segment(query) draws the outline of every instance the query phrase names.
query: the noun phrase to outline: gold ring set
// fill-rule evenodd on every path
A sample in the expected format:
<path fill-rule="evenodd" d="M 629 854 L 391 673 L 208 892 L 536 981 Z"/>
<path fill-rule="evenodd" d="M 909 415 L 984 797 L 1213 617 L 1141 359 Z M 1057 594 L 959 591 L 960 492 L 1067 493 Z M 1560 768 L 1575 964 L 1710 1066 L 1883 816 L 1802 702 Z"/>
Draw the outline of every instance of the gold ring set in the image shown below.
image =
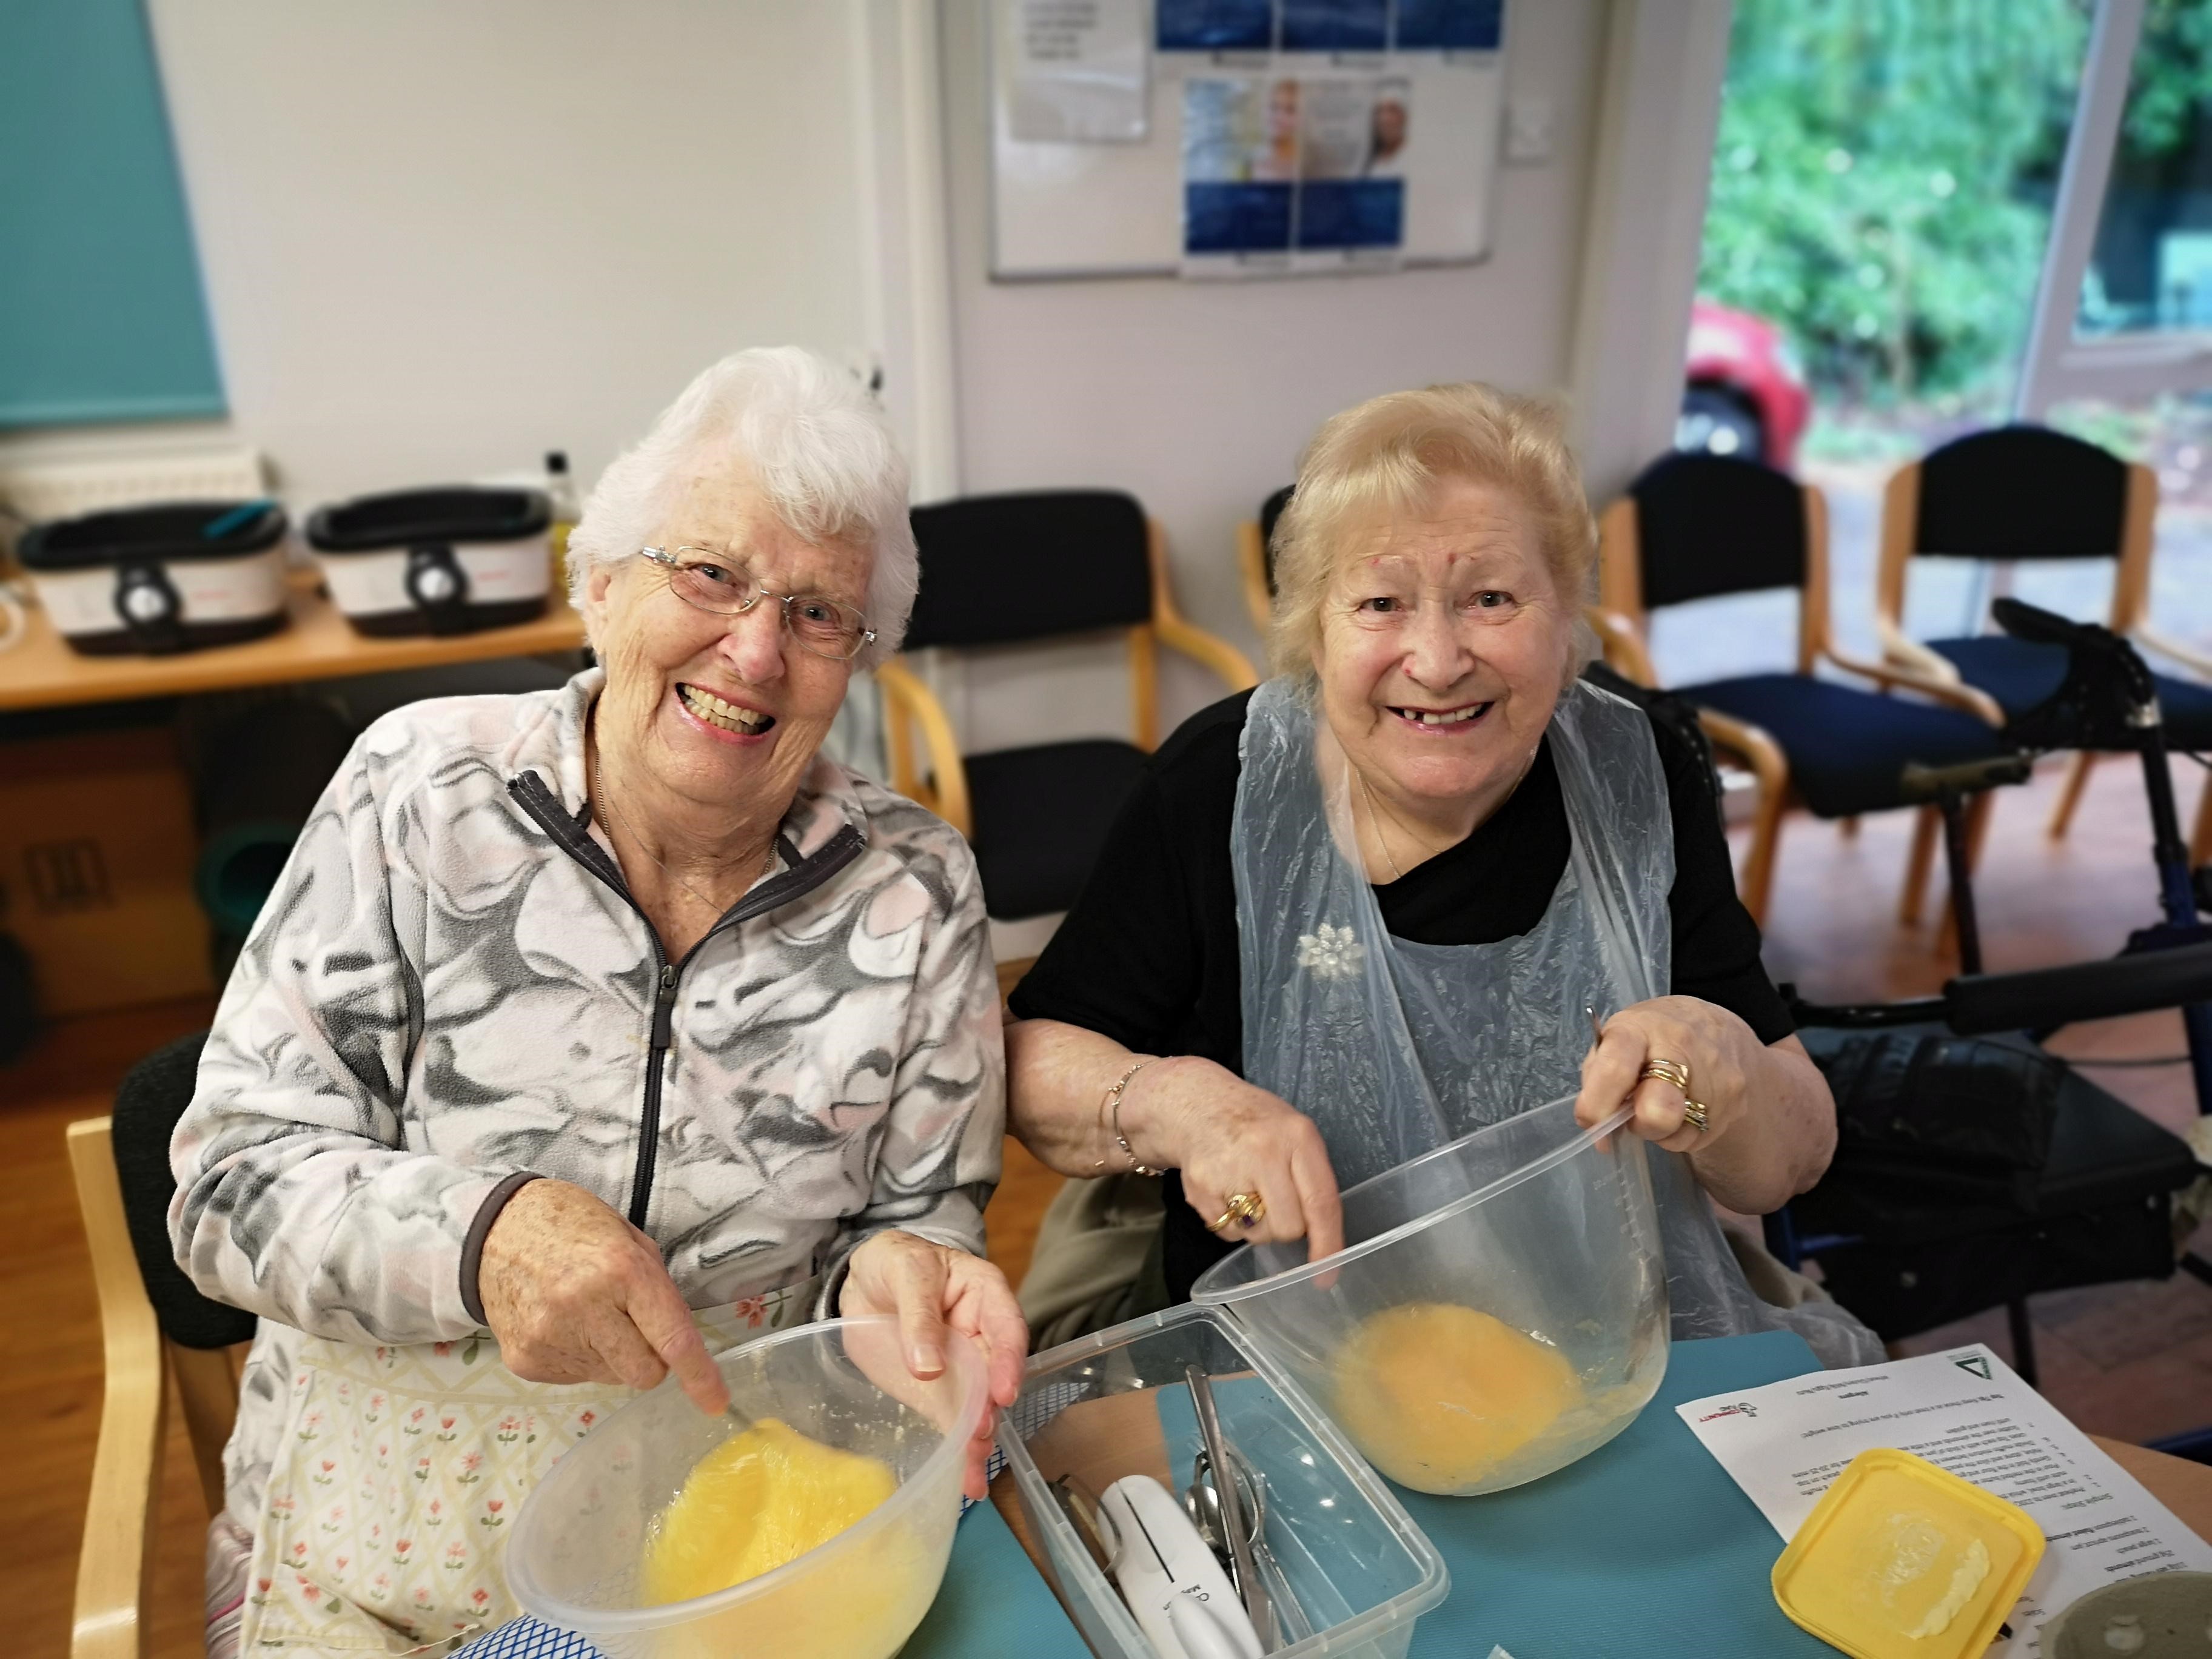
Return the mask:
<path fill-rule="evenodd" d="M 1641 1079 L 1660 1080 L 1677 1089 L 1684 1095 L 1684 1120 L 1700 1133 L 1709 1129 L 1709 1108 L 1690 1097 L 1691 1073 L 1686 1062 L 1656 1058 L 1645 1061 L 1641 1071 Z"/>
<path fill-rule="evenodd" d="M 1218 1231 L 1234 1223 L 1248 1229 L 1258 1224 L 1266 1214 L 1266 1203 L 1257 1194 L 1239 1192 L 1228 1195 L 1225 1208 L 1220 1216 L 1208 1224 L 1209 1231 Z"/>

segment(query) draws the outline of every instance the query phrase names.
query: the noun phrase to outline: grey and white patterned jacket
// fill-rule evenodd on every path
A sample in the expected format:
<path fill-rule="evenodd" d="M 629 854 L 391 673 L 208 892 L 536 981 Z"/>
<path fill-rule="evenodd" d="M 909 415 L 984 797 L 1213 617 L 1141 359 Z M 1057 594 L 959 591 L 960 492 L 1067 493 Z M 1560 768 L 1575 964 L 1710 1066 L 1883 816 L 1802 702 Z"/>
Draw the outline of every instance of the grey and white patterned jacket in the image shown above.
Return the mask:
<path fill-rule="evenodd" d="M 235 967 L 173 1145 L 172 1238 L 179 1264 L 204 1292 L 263 1316 L 229 1460 L 233 1516 L 254 1525 L 291 1364 L 289 1332 L 395 1345 L 455 1340 L 482 1328 L 472 1279 L 482 1233 L 522 1171 L 575 1182 L 627 1215 L 659 1244 L 679 1290 L 702 1309 L 837 1270 L 862 1238 L 890 1225 L 981 1254 L 983 1207 L 1000 1175 L 1005 1076 L 988 926 L 973 857 L 955 830 L 919 806 L 818 758 L 781 826 L 779 862 L 682 962 L 669 963 L 605 845 L 590 832 L 585 787 L 585 720 L 603 680 L 592 670 L 553 693 L 422 702 L 388 714 L 364 732 L 314 811 Z"/>

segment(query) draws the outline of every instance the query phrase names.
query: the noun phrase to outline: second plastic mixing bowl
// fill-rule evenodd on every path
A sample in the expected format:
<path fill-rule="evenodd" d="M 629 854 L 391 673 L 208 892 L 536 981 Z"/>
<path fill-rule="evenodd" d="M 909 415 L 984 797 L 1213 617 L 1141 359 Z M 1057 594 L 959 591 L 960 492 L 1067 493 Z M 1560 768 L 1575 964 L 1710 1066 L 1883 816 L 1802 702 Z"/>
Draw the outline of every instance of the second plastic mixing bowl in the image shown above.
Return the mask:
<path fill-rule="evenodd" d="M 1346 1249 L 1309 1265 L 1302 1243 L 1240 1249 L 1198 1279 L 1192 1299 L 1223 1307 L 1320 1402 L 1369 1461 L 1400 1484 L 1443 1495 L 1469 1495 L 1518 1486 L 1579 1459 L 1625 1430 L 1651 1397 L 1665 1374 L 1669 1328 L 1666 1284 L 1644 1142 L 1622 1130 L 1626 1109 L 1591 1131 L 1577 1127 L 1570 1097 L 1467 1136 L 1343 1194 Z"/>
<path fill-rule="evenodd" d="M 948 1344 L 948 1370 L 931 1383 L 914 1380 L 902 1363 L 896 1321 L 878 1317 L 826 1322 L 769 1336 L 719 1358 L 736 1418 L 706 1416 L 670 1380 L 620 1409 L 566 1455 L 522 1505 L 508 1547 L 506 1572 L 514 1598 L 537 1619 L 586 1634 L 610 1659 L 767 1659 L 772 1656 L 886 1659 L 901 1647 L 931 1604 L 945 1570 L 959 1513 L 967 1446 L 985 1407 L 988 1385 L 981 1352 L 963 1339 Z M 883 1460 L 899 1482 L 894 1495 L 851 1528 L 782 1567 L 712 1595 L 662 1606 L 640 1606 L 640 1567 L 651 1527 L 701 1459 L 744 1424 L 773 1417 L 823 1444 Z"/>

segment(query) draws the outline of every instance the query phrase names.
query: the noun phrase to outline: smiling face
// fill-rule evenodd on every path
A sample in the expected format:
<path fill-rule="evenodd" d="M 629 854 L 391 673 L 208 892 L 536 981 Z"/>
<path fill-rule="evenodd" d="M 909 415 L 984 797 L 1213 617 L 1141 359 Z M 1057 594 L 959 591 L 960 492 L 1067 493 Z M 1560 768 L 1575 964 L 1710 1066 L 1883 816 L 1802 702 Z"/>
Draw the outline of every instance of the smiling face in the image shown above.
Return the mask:
<path fill-rule="evenodd" d="M 702 611 L 672 592 L 666 568 L 642 557 L 592 568 L 586 583 L 586 617 L 607 678 L 594 718 L 604 763 L 641 793 L 653 787 L 695 805 L 780 822 L 842 703 L 851 666 L 801 649 L 783 625 L 781 605 L 771 596 L 736 617 Z M 870 551 L 839 544 L 810 544 L 784 526 L 744 471 L 726 468 L 692 477 L 663 520 L 654 545 L 712 550 L 778 594 L 819 594 L 857 608 L 866 605 L 871 568 Z"/>
<path fill-rule="evenodd" d="M 1509 495 L 1466 478 L 1439 479 L 1425 509 L 1356 533 L 1344 551 L 1322 608 L 1320 643 L 1315 657 L 1323 714 L 1334 737 L 1368 786 L 1401 812 L 1465 834 L 1508 796 L 1528 767 L 1563 690 L 1573 646 L 1573 610 L 1559 593 L 1528 515 Z"/>

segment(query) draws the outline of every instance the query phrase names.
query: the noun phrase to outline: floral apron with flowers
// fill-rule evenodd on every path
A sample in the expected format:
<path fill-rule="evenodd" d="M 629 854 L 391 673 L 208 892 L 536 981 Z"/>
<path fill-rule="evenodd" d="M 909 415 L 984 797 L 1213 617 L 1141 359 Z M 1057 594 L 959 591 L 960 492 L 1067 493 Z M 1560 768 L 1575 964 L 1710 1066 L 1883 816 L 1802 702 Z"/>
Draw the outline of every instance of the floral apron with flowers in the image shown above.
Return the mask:
<path fill-rule="evenodd" d="M 507 1530 L 520 1504 L 562 1453 L 635 1392 L 618 1385 L 530 1383 L 505 1369 L 494 1338 L 485 1332 L 459 1341 L 384 1347 L 307 1337 L 298 1347 L 286 1433 L 276 1456 L 254 1543 L 240 1637 L 240 1653 L 274 1649 L 396 1656 L 445 1650 L 516 1615 L 501 1566 Z M 811 1318 L 820 1276 L 692 1315 L 712 1354 Z"/>

